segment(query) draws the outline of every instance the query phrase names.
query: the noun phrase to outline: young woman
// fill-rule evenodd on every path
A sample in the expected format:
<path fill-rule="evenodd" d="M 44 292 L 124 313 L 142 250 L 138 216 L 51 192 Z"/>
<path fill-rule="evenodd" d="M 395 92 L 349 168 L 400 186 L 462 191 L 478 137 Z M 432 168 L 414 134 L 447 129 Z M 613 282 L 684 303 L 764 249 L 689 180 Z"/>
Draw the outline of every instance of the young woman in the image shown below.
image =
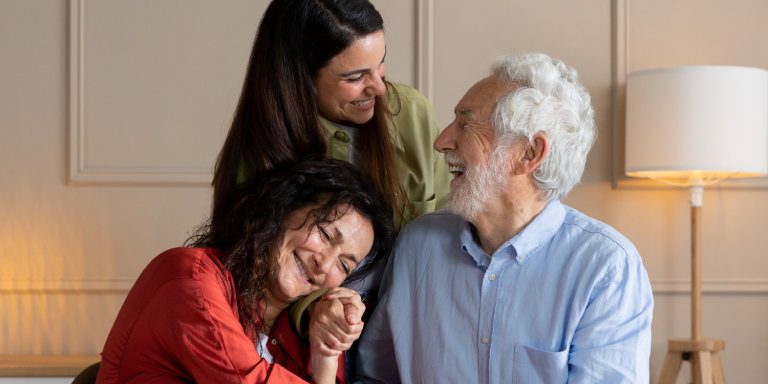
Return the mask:
<path fill-rule="evenodd" d="M 188 241 L 193 248 L 175 248 L 160 254 L 143 271 L 125 301 L 105 344 L 97 383 L 149 382 L 168 383 L 196 382 L 243 383 L 322 383 L 345 382 L 343 361 L 336 350 L 349 348 L 352 339 L 329 339 L 317 319 L 332 317 L 349 334 L 359 334 L 362 327 L 359 317 L 364 309 L 359 297 L 352 291 L 337 287 L 345 280 L 361 279 L 374 268 L 390 250 L 395 234 L 390 206 L 368 177 L 347 162 L 326 159 L 301 161 L 294 167 L 265 177 L 258 182 L 239 189 L 234 201 L 223 215 L 213 218 Z M 291 327 L 286 309 L 296 300 L 318 290 L 331 288 L 315 306 L 307 339 L 298 337 Z"/>
<path fill-rule="evenodd" d="M 449 189 L 450 175 L 441 155 L 432 146 L 441 129 L 434 110 L 423 95 L 409 86 L 387 82 L 384 77 L 386 49 L 383 20 L 380 14 L 368 0 L 272 0 L 262 17 L 253 46 L 241 95 L 229 132 L 218 158 L 214 173 L 212 215 L 220 216 L 234 201 L 239 185 L 250 180 L 259 180 L 274 170 L 284 167 L 309 154 L 320 153 L 352 163 L 370 175 L 394 212 L 393 219 L 397 230 L 415 217 L 447 206 L 445 199 Z M 382 273 L 381 269 L 364 281 L 351 287 L 369 298 L 375 298 Z M 355 353 L 351 350 L 349 367 L 354 368 Z M 370 309 L 376 304 L 366 300 Z"/>
<path fill-rule="evenodd" d="M 411 87 L 390 83 L 384 79 L 386 49 L 381 15 L 368 0 L 272 0 L 263 16 L 253 47 L 241 96 L 228 136 L 217 160 L 214 179 L 213 216 L 221 215 L 234 201 L 238 185 L 248 180 L 256 180 L 309 154 L 320 153 L 355 164 L 372 177 L 376 185 L 393 208 L 396 228 L 419 215 L 445 207 L 445 196 L 448 192 L 449 174 L 440 154 L 431 146 L 441 129 L 432 108 L 424 96 Z"/>

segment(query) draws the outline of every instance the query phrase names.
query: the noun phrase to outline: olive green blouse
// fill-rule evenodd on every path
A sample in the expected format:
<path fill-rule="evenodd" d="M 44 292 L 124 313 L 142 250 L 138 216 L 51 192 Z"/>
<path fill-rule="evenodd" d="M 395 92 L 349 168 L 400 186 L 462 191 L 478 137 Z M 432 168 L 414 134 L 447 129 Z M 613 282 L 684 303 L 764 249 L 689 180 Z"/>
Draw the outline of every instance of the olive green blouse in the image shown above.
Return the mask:
<path fill-rule="evenodd" d="M 410 221 L 418 216 L 447 207 L 446 198 L 449 188 L 450 176 L 447 165 L 443 160 L 443 155 L 433 149 L 433 144 L 441 130 L 435 111 L 424 96 L 414 88 L 405 85 L 393 84 L 400 98 L 399 110 L 396 102 L 390 101 L 390 108 L 395 114 L 393 118 L 396 127 L 391 127 L 393 142 L 398 152 L 399 171 L 404 188 L 415 211 L 415 215 L 408 210 L 404 211 L 405 219 Z M 350 139 L 348 134 L 321 116 L 320 120 L 327 139 L 327 155 L 332 158 L 349 161 L 350 157 Z M 293 304 L 291 311 L 291 321 L 300 334 L 306 334 L 306 323 L 302 324 L 303 314 L 309 304 L 321 296 L 327 290 L 320 290 Z M 395 226 L 398 231 L 405 225 L 401 219 L 395 214 Z"/>
<path fill-rule="evenodd" d="M 415 215 L 408 210 L 404 211 L 405 220 L 409 221 L 421 215 L 446 207 L 446 198 L 449 188 L 450 176 L 442 154 L 433 150 L 433 144 L 441 129 L 434 110 L 425 97 L 417 90 L 409 86 L 398 84 L 392 84 L 400 97 L 400 106 L 390 98 L 390 109 L 393 113 L 394 127 L 390 126 L 393 144 L 396 148 L 400 175 L 407 196 L 415 211 Z M 327 140 L 327 155 L 332 158 L 350 161 L 350 139 L 348 134 L 321 116 L 320 120 Z M 395 226 L 398 231 L 405 225 L 395 214 Z"/>

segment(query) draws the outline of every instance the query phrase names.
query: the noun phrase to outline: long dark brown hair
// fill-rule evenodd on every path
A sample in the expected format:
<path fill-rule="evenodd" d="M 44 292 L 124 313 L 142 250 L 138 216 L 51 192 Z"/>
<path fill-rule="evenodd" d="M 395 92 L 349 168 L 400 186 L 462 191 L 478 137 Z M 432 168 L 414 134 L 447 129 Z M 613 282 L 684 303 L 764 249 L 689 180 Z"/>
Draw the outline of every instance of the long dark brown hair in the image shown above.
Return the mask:
<path fill-rule="evenodd" d="M 222 215 L 234 201 L 239 184 L 246 180 L 260 180 L 273 171 L 289 166 L 308 154 L 326 153 L 326 142 L 319 118 L 317 94 L 313 81 L 318 72 L 357 39 L 383 30 L 383 18 L 368 0 L 273 0 L 265 12 L 259 26 L 250 58 L 240 99 L 227 137 L 217 159 L 214 174 L 212 216 Z M 387 83 L 387 95 L 376 98 L 373 118 L 360 126 L 362 165 L 398 216 L 402 218 L 404 207 L 411 208 L 398 174 L 398 164 L 389 127 L 393 123 L 390 104 L 399 109 L 399 98 L 391 85 Z"/>
<path fill-rule="evenodd" d="M 317 155 L 297 163 L 294 167 L 282 170 L 260 180 L 247 182 L 237 192 L 233 203 L 223 215 L 214 216 L 198 228 L 184 245 L 196 247 L 212 247 L 224 250 L 224 267 L 232 274 L 236 290 L 240 320 L 245 330 L 260 331 L 263 324 L 263 302 L 269 288 L 277 279 L 280 267 L 278 263 L 279 249 L 293 213 L 310 205 L 316 205 L 305 218 L 305 222 L 310 221 L 312 227 L 337 220 L 350 211 L 355 211 L 370 222 L 373 228 L 374 238 L 372 248 L 358 268 L 346 278 L 346 285 L 363 279 L 387 258 L 395 237 L 391 207 L 379 192 L 370 178 L 354 166 L 346 162 Z"/>

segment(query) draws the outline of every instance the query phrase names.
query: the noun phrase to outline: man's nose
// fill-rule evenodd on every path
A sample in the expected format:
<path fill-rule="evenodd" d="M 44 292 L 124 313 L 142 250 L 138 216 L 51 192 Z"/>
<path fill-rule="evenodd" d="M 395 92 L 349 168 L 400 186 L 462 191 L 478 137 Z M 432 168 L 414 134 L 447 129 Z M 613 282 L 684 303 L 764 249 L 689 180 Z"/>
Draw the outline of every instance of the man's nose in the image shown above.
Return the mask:
<path fill-rule="evenodd" d="M 436 139 L 434 143 L 434 149 L 439 152 L 444 153 L 452 151 L 456 149 L 455 131 L 456 121 L 454 121 L 443 130 Z"/>

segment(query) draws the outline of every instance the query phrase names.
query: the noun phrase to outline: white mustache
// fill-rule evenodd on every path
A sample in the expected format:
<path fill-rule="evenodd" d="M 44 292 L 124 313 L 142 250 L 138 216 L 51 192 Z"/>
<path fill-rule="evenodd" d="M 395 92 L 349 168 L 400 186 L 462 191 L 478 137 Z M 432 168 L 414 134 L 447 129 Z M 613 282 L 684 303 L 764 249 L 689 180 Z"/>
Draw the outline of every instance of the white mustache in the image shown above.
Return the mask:
<path fill-rule="evenodd" d="M 457 153 L 455 152 L 449 152 L 444 154 L 444 159 L 445 163 L 450 164 L 458 165 L 466 167 L 467 165 L 466 161 Z"/>

